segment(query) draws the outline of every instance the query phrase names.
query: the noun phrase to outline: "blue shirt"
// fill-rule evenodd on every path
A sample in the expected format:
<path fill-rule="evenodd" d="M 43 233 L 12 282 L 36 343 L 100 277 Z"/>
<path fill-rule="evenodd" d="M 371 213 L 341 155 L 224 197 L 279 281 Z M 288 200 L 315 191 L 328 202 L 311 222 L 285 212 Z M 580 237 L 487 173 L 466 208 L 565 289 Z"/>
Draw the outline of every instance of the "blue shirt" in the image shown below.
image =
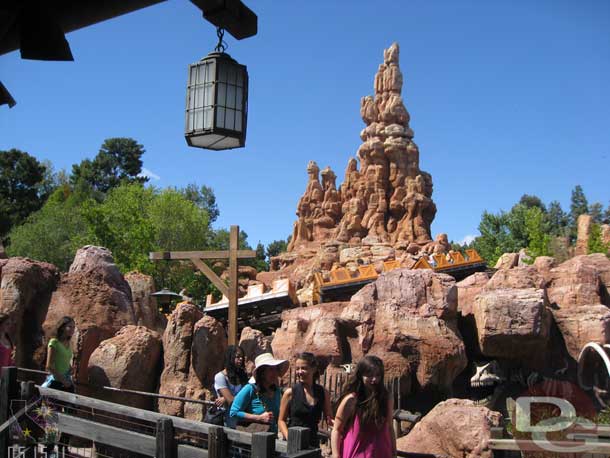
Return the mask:
<path fill-rule="evenodd" d="M 275 390 L 273 398 L 268 398 L 261 395 L 257 395 L 255 385 L 251 384 L 247 384 L 235 397 L 230 410 L 230 416 L 240 419 L 244 419 L 246 413 L 258 415 L 270 410 L 274 416 L 274 420 L 271 426 L 270 432 L 277 432 L 277 420 L 279 416 L 279 412 L 281 399 L 281 393 L 279 387 Z"/>

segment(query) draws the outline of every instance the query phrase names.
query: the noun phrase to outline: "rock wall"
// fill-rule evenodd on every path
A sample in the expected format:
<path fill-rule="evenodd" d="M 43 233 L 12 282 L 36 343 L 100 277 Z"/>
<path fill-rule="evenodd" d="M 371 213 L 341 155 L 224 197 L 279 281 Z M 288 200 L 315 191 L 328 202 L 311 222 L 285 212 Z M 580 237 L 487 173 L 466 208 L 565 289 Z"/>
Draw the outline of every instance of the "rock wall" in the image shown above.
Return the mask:
<path fill-rule="evenodd" d="M 39 367 L 44 358 L 45 352 L 40 350 L 44 343 L 43 323 L 47 314 L 52 293 L 55 289 L 59 280 L 59 273 L 56 267 L 50 264 L 31 260 L 26 258 L 15 258 L 0 260 L 0 311 L 7 313 L 15 320 L 16 327 L 13 338 L 16 349 L 16 365 L 23 367 Z"/>
<path fill-rule="evenodd" d="M 76 330 L 72 342 L 74 353 L 75 378 L 78 382 L 86 383 L 88 379 L 87 370 L 89 357 L 102 341 L 111 338 L 124 326 L 136 324 L 135 314 L 132 305 L 131 289 L 115 264 L 111 252 L 105 248 L 92 246 L 85 246 L 77 251 L 74 261 L 67 274 L 63 274 L 57 288 L 53 293 L 43 327 L 48 340 L 54 333 L 56 324 L 62 316 L 70 316 L 75 320 Z"/>

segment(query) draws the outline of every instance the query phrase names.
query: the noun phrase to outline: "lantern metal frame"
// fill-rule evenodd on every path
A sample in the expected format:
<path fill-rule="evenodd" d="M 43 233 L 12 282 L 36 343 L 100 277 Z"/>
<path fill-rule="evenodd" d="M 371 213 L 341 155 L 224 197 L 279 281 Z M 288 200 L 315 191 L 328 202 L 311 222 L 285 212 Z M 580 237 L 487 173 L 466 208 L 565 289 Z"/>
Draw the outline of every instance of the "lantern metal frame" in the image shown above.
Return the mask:
<path fill-rule="evenodd" d="M 173 299 L 181 298 L 182 296 L 166 288 L 164 288 L 150 295 L 154 297 L 158 300 L 159 304 L 159 310 L 161 313 L 168 314 L 170 311 L 170 305 Z"/>
<path fill-rule="evenodd" d="M 247 127 L 248 89 L 248 75 L 246 66 L 239 63 L 226 53 L 217 50 L 209 54 L 198 62 L 189 66 L 186 101 L 185 126 L 185 138 L 189 146 L 215 150 L 231 149 L 245 146 Z"/>

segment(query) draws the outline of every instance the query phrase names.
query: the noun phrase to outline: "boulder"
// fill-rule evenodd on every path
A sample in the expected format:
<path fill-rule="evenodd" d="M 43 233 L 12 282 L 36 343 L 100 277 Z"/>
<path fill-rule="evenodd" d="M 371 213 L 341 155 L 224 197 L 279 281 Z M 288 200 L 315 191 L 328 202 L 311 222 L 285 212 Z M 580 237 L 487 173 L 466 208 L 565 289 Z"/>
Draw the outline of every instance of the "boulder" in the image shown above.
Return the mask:
<path fill-rule="evenodd" d="M 137 325 L 146 327 L 162 334 L 167 324 L 167 319 L 159 310 L 156 299 L 152 294 L 156 291 L 153 278 L 149 275 L 144 274 L 137 272 L 131 272 L 125 275 L 125 279 L 130 287 L 132 294 L 134 312 Z"/>
<path fill-rule="evenodd" d="M 44 342 L 43 322 L 47 313 L 52 293 L 55 289 L 59 280 L 59 273 L 56 267 L 47 263 L 34 261 L 24 258 L 15 257 L 3 260 L 0 266 L 0 311 L 8 314 L 14 319 L 16 326 L 13 337 L 16 350 L 16 365 L 23 367 L 37 367 L 42 368 L 44 361 Z"/>
<path fill-rule="evenodd" d="M 489 280 L 489 275 L 484 272 L 477 272 L 456 283 L 458 294 L 458 311 L 463 316 L 472 315 L 472 309 L 476 296 L 481 292 Z"/>
<path fill-rule="evenodd" d="M 335 302 L 288 310 L 282 312 L 282 326 L 276 330 L 272 343 L 273 354 L 278 358 L 292 360 L 297 353 L 307 351 L 314 353 L 321 361 L 338 365 L 347 361 L 349 355 L 343 355 L 340 342 L 342 338 L 347 339 L 338 328 L 339 318 L 347 303 L 343 302 Z"/>
<path fill-rule="evenodd" d="M 583 305 L 598 304 L 602 302 L 601 293 L 601 287 L 602 283 L 600 274 L 608 271 L 603 269 L 610 265 L 610 261 L 605 260 L 595 255 L 574 257 L 554 268 L 550 272 L 550 277 L 547 288 L 548 297 L 550 303 L 562 308 L 566 307 L 573 308 Z"/>
<path fill-rule="evenodd" d="M 496 272 L 485 286 L 485 290 L 506 289 L 525 289 L 529 288 L 540 289 L 544 288 L 545 283 L 542 276 L 534 266 L 522 266 L 509 269 L 501 269 Z"/>
<path fill-rule="evenodd" d="M 108 386 L 116 388 L 148 392 L 156 392 L 161 368 L 161 338 L 157 333 L 145 327 L 129 325 L 123 328 L 112 338 L 102 341 L 90 356 L 88 364 L 89 383 L 98 386 Z M 145 409 L 151 409 L 154 405 L 153 398 L 112 392 L 108 395 L 106 399 L 122 404 Z"/>
<path fill-rule="evenodd" d="M 250 375 L 253 371 L 255 358 L 262 353 L 271 352 L 271 338 L 266 336 L 260 331 L 247 326 L 242 329 L 239 344 L 239 346 L 244 353 L 246 370 Z"/>
<path fill-rule="evenodd" d="M 191 351 L 191 361 L 185 395 L 188 399 L 209 400 L 213 398 L 213 384 L 215 374 L 223 369 L 225 352 L 227 347 L 227 337 L 224 328 L 221 323 L 212 317 L 205 315 L 194 324 Z M 192 420 L 203 421 L 206 410 L 205 405 L 194 403 L 185 403 L 184 410 L 184 417 Z"/>
<path fill-rule="evenodd" d="M 493 458 L 493 451 L 488 447 L 488 442 L 491 437 L 491 428 L 500 426 L 502 419 L 501 413 L 492 411 L 485 407 L 475 405 L 474 401 L 462 399 L 450 399 L 436 405 L 413 429 L 409 434 L 397 440 L 397 449 L 405 452 L 450 457 L 481 458 Z"/>
<path fill-rule="evenodd" d="M 163 335 L 163 355 L 164 365 L 160 380 L 159 394 L 181 397 L 185 397 L 187 384 L 191 367 L 191 350 L 196 323 L 203 317 L 203 313 L 193 304 L 182 303 L 177 305 L 175 309 L 169 317 L 167 326 Z M 160 399 L 158 403 L 159 412 L 169 415 L 178 416 L 184 416 L 184 402 Z"/>
<path fill-rule="evenodd" d="M 556 267 L 557 264 L 555 258 L 548 256 L 538 256 L 534 261 L 533 265 L 543 277 L 545 281 L 545 283 L 549 281 L 551 277 L 550 272 L 552 268 Z"/>
<path fill-rule="evenodd" d="M 401 377 L 401 390 L 407 390 L 414 376 L 422 389 L 447 391 L 455 378 L 467 365 L 465 348 L 457 328 L 457 291 L 453 278 L 427 270 L 397 269 L 382 275 L 374 282 L 361 289 L 349 302 L 326 303 L 315 306 L 288 310 L 282 313 L 282 327 L 276 331 L 272 344 L 274 355 L 284 359 L 292 359 L 297 352 L 310 351 L 319 356 L 323 362 L 335 365 L 355 362 L 367 354 L 373 354 L 383 357 L 387 378 Z"/>
<path fill-rule="evenodd" d="M 111 252 L 103 247 L 86 246 L 78 250 L 68 273 L 62 276 L 56 291 L 52 295 L 47 315 L 43 326 L 47 338 L 54 334 L 56 324 L 62 316 L 71 316 L 75 321 L 76 329 L 73 339 L 74 351 L 74 369 L 77 382 L 85 383 L 88 379 L 87 370 L 89 357 L 102 341 L 111 338 L 124 326 L 137 324 L 132 304 L 131 289 L 114 263 Z"/>
<path fill-rule="evenodd" d="M 551 316 L 546 306 L 544 290 L 532 288 L 516 289 L 497 289 L 491 290 L 486 288 L 483 292 L 478 295 L 473 308 L 477 329 L 480 350 L 486 357 L 519 360 L 524 364 L 535 368 L 544 366 L 544 361 L 550 330 Z"/>
<path fill-rule="evenodd" d="M 497 260 L 495 267 L 497 269 L 510 269 L 518 265 L 519 257 L 519 253 L 505 253 Z"/>
<path fill-rule="evenodd" d="M 433 388 L 442 391 L 448 391 L 454 379 L 467 366 L 467 361 L 464 344 L 457 328 L 457 290 L 454 279 L 447 275 L 434 273 L 429 270 L 397 269 L 382 275 L 374 282 L 366 286 L 353 296 L 349 304 L 340 315 L 344 328 L 358 331 L 358 346 L 351 346 L 352 357 L 356 359 L 363 354 L 374 354 L 383 357 L 387 376 L 407 378 L 413 373 L 422 389 Z"/>
<path fill-rule="evenodd" d="M 590 342 L 596 342 L 602 344 L 610 343 L 610 309 L 604 305 L 599 304 L 597 305 L 581 305 L 576 308 L 569 308 L 552 310 L 553 316 L 558 327 L 562 335 L 569 354 L 572 358 L 577 359 L 580 352 L 585 345 Z"/>

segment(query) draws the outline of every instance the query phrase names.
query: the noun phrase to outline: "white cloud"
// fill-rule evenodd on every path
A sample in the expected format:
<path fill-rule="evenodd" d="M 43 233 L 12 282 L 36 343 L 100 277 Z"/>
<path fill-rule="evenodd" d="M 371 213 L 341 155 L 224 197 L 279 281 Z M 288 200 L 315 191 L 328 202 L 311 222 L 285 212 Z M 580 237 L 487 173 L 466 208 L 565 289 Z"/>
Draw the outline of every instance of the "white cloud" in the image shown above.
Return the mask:
<path fill-rule="evenodd" d="M 145 177 L 155 180 L 159 180 L 162 178 L 150 170 L 146 168 L 142 168 L 142 172 L 137 176 Z"/>
<path fill-rule="evenodd" d="M 467 235 L 458 243 L 461 245 L 470 244 L 476 237 L 476 235 Z"/>

